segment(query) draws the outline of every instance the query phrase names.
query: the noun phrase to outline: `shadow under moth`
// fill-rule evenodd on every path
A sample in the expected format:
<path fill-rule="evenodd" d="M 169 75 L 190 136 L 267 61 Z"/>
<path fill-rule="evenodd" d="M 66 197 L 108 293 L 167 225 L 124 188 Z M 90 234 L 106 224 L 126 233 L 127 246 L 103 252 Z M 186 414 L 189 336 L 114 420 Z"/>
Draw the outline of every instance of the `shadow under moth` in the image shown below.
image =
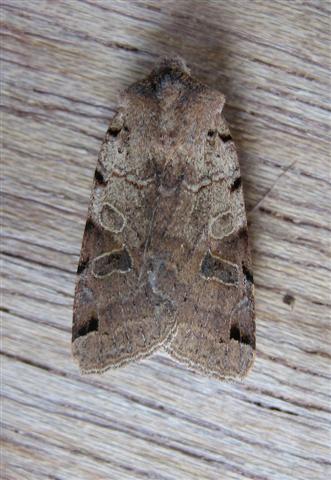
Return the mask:
<path fill-rule="evenodd" d="M 99 154 L 89 206 L 77 274 L 72 335 L 74 357 L 78 360 L 82 372 L 100 372 L 147 356 L 161 347 L 177 360 L 195 370 L 220 378 L 243 377 L 253 364 L 255 348 L 254 291 L 245 209 L 238 161 L 235 146 L 222 113 L 225 97 L 219 92 L 209 88 L 193 78 L 183 61 L 178 58 L 167 58 L 162 60 L 146 79 L 133 84 L 123 93 L 117 113 L 112 119 Z"/>

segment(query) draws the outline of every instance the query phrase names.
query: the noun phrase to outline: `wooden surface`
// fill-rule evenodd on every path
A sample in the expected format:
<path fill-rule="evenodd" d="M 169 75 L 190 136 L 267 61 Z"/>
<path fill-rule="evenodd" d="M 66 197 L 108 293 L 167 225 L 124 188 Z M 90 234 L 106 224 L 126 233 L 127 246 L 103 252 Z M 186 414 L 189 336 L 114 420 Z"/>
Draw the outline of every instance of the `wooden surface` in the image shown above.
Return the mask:
<path fill-rule="evenodd" d="M 3 131 L 2 166 L 3 217 L 2 222 L 3 412 L 2 479 L 96 480 L 101 479 L 256 479 L 326 479 L 330 474 L 330 360 L 328 331 L 330 300 L 330 238 L 329 77 L 330 3 L 326 1 L 253 1 L 133 0 L 31 1 L 7 0 L 2 1 L 2 127 Z M 98 376 L 81 376 L 70 355 L 70 334 L 75 275 L 91 185 L 98 150 L 121 89 L 145 75 L 160 55 L 173 52 L 183 56 L 197 77 L 227 94 L 225 113 L 239 150 L 254 260 L 257 306 L 257 357 L 253 371 L 243 383 L 224 383 L 192 373 L 160 353 L 145 361 Z"/>

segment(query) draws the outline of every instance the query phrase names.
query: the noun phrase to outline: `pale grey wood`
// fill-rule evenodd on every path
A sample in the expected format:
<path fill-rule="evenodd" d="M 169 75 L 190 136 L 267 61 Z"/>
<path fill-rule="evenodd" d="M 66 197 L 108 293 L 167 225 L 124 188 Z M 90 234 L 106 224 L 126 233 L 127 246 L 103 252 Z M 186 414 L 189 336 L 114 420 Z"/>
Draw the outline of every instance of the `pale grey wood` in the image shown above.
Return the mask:
<path fill-rule="evenodd" d="M 7 479 L 209 479 L 324 479 L 330 475 L 330 361 L 328 328 L 330 316 L 330 192 L 329 124 L 330 120 L 329 41 L 330 4 L 326 1 L 151 1 L 94 1 L 8 0 L 2 3 L 2 191 L 3 195 L 2 258 L 3 323 L 2 362 L 3 381 L 2 476 Z M 114 110 L 120 90 L 145 75 L 160 55 L 171 53 L 182 54 L 196 76 L 227 94 L 225 113 L 238 146 L 250 224 L 257 301 L 257 358 L 253 371 L 244 383 L 223 383 L 192 373 L 160 352 L 148 360 L 98 376 L 81 376 L 70 355 L 70 331 L 75 275 L 92 178 L 100 143 Z M 283 302 L 286 294 L 294 297 L 292 306 Z"/>

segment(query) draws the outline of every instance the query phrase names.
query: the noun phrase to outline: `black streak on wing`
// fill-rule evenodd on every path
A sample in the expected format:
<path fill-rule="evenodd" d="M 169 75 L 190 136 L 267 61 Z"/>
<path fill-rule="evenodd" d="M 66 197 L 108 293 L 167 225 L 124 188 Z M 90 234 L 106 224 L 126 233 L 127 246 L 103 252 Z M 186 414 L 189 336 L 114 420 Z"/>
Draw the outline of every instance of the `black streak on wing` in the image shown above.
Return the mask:
<path fill-rule="evenodd" d="M 242 269 L 243 269 L 243 273 L 247 281 L 251 283 L 254 283 L 253 275 L 251 271 L 243 264 Z"/>
<path fill-rule="evenodd" d="M 232 185 L 231 186 L 231 192 L 233 192 L 240 188 L 240 187 L 242 183 L 241 177 L 237 177 L 234 181 Z"/>
<path fill-rule="evenodd" d="M 86 268 L 88 266 L 89 260 L 85 260 L 87 261 L 81 261 L 78 266 L 77 270 L 77 274 L 81 274 Z"/>
<path fill-rule="evenodd" d="M 76 338 L 87 335 L 89 333 L 93 331 L 98 331 L 98 319 L 94 317 L 92 317 L 87 324 L 84 325 L 78 330 Z"/>
<path fill-rule="evenodd" d="M 232 141 L 232 136 L 228 134 L 229 135 L 223 134 L 219 134 L 219 136 L 223 143 L 228 143 L 226 142 Z"/>
<path fill-rule="evenodd" d="M 97 169 L 95 171 L 95 180 L 96 184 L 100 186 L 102 185 L 106 185 L 107 182 L 106 181 L 104 177 L 101 172 Z"/>

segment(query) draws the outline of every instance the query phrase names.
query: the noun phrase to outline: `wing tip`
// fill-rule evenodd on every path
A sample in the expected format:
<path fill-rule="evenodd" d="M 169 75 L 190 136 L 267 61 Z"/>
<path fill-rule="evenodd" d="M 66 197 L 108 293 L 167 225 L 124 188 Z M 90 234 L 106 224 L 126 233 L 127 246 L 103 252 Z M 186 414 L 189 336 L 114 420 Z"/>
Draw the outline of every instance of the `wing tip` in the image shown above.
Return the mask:
<path fill-rule="evenodd" d="M 224 381 L 243 380 L 249 373 L 254 365 L 256 353 L 255 348 L 250 345 L 241 343 L 235 340 L 231 340 L 227 347 L 225 346 L 218 357 L 219 361 L 216 365 L 212 366 L 210 363 L 202 361 L 189 355 L 175 349 L 170 343 L 165 346 L 166 350 L 174 360 L 185 365 L 189 369 L 194 372 L 203 374 L 209 377 Z"/>
<path fill-rule="evenodd" d="M 90 332 L 83 336 L 75 338 L 72 343 L 72 354 L 73 358 L 78 365 L 81 374 L 103 373 L 111 369 L 116 369 L 126 365 L 146 358 L 150 356 L 168 342 L 169 342 L 175 333 L 177 327 L 175 323 L 165 335 L 145 348 L 141 348 L 134 353 L 125 352 L 121 354 L 115 351 L 111 351 L 111 347 L 108 334 L 101 334 L 96 331 Z"/>

